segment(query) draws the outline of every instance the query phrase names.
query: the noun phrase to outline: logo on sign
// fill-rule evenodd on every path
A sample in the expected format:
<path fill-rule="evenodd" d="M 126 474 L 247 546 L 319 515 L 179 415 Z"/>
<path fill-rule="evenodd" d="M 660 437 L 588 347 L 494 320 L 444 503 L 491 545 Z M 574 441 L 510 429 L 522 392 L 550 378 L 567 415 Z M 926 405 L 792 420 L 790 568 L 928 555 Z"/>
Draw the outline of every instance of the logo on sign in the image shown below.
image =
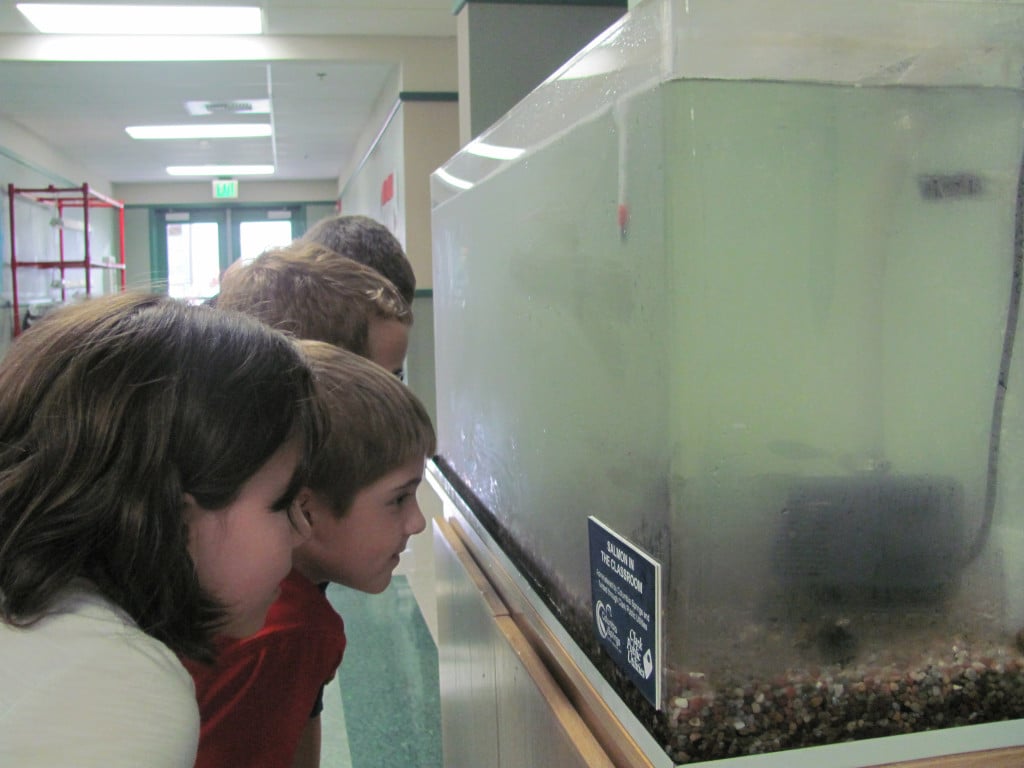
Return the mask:
<path fill-rule="evenodd" d="M 613 613 L 611 606 L 599 600 L 595 607 L 595 618 L 599 634 L 602 639 L 613 644 L 617 649 L 620 645 L 620 641 L 618 635 L 618 629 L 612 618 Z"/>
<path fill-rule="evenodd" d="M 653 662 L 651 648 L 643 650 L 643 639 L 631 628 L 627 642 L 627 660 L 631 667 L 646 679 L 650 678 L 653 668 Z"/>

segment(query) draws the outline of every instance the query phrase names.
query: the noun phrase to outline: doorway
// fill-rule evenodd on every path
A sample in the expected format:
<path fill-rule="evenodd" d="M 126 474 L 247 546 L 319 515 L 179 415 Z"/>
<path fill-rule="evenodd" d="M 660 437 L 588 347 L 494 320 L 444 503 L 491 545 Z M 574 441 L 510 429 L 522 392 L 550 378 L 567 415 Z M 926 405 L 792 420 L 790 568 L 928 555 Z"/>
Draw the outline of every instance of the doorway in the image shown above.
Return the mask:
<path fill-rule="evenodd" d="M 221 273 L 234 261 L 248 262 L 269 248 L 287 245 L 305 229 L 302 206 L 275 206 L 271 207 L 234 208 L 156 209 L 154 213 L 155 250 L 152 265 L 155 283 L 164 288 L 169 295 L 200 304 L 218 293 Z"/>

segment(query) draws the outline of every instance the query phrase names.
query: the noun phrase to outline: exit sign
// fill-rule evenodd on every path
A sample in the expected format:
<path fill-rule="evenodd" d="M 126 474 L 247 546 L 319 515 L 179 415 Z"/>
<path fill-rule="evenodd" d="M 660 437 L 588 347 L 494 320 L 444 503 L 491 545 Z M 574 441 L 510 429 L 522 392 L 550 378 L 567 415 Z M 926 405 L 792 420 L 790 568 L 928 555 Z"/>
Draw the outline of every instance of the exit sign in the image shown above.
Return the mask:
<path fill-rule="evenodd" d="M 238 179 L 216 179 L 212 181 L 213 197 L 216 199 L 238 198 Z"/>

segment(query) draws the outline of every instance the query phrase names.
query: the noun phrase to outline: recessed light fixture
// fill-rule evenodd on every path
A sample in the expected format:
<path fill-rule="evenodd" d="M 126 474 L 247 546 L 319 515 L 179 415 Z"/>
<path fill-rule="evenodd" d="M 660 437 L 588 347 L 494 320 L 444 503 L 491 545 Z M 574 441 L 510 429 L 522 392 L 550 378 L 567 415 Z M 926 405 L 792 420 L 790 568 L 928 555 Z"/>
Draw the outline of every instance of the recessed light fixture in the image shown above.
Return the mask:
<path fill-rule="evenodd" d="M 203 177 L 220 176 L 229 177 L 247 175 L 272 175 L 275 170 L 274 165 L 200 165 L 196 166 L 169 166 L 165 169 L 170 176 L 196 176 Z"/>
<path fill-rule="evenodd" d="M 138 35 L 236 35 L 259 34 L 263 31 L 260 7 L 190 5 L 186 6 L 166 5 L 136 5 L 17 3 L 16 7 L 40 32 L 63 34 Z"/>
<path fill-rule="evenodd" d="M 243 138 L 266 137 L 271 135 L 272 129 L 270 124 L 258 123 L 246 124 L 194 124 L 172 125 L 129 126 L 124 129 L 132 138 L 139 140 L 229 138 Z"/>

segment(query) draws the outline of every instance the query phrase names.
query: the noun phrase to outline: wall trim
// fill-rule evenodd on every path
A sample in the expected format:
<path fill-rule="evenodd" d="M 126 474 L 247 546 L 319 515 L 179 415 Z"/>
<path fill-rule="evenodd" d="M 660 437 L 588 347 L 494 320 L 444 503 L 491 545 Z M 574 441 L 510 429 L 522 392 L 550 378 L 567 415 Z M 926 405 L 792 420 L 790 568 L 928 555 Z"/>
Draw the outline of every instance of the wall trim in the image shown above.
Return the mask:
<path fill-rule="evenodd" d="M 72 181 L 40 166 L 1 146 L 0 147 L 0 154 L 14 162 L 34 172 L 38 173 L 51 180 L 60 184 L 71 187 L 78 186 Z"/>
<path fill-rule="evenodd" d="M 452 91 L 401 91 L 398 96 L 399 101 L 403 102 L 456 102 L 460 99 L 458 92 Z"/>
<path fill-rule="evenodd" d="M 188 203 L 147 203 L 125 204 L 125 210 L 165 209 L 171 211 L 177 210 L 214 208 L 218 209 L 229 208 L 234 209 L 288 207 L 318 205 L 330 206 L 336 203 L 336 199 L 314 200 L 278 202 L 239 202 L 231 203 L 227 201 L 219 201 Z"/>

